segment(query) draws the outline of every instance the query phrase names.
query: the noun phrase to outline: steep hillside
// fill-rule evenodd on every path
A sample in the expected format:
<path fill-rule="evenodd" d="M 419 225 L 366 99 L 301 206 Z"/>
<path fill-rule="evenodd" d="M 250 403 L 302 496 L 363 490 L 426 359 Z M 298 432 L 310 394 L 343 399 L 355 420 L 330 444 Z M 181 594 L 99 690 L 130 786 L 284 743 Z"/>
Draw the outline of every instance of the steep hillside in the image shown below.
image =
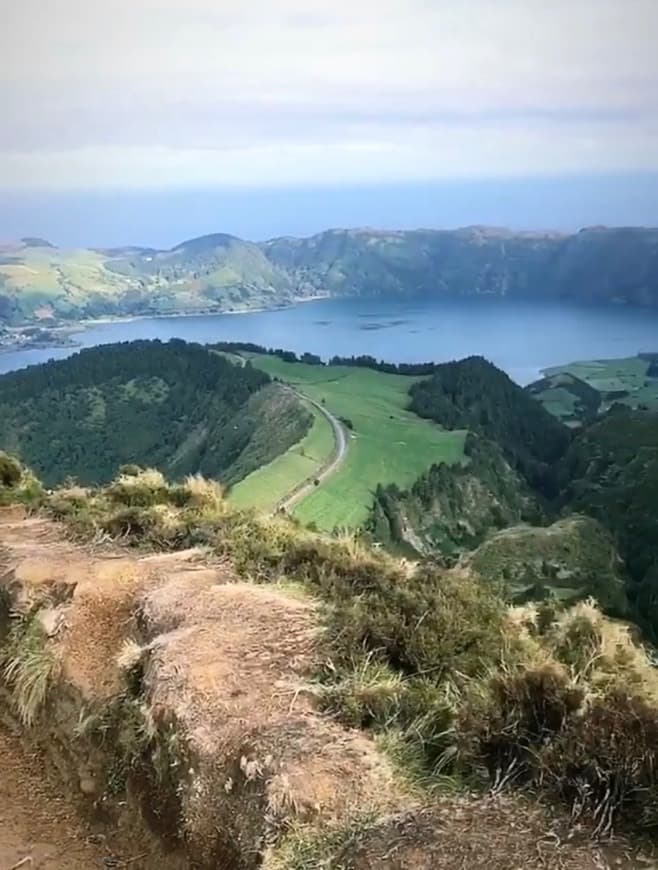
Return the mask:
<path fill-rule="evenodd" d="M 73 320 L 101 316 L 237 310 L 277 306 L 317 295 L 494 296 L 517 298 L 542 298 L 658 306 L 658 228 L 589 228 L 572 235 L 513 232 L 496 228 L 473 227 L 456 230 L 377 231 L 373 230 L 330 230 L 309 238 L 283 238 L 257 244 L 220 233 L 186 241 L 167 251 L 136 247 L 118 249 L 64 250 L 38 238 L 0 246 L 0 322 L 13 324 Z"/>
<path fill-rule="evenodd" d="M 499 590 L 506 599 L 519 603 L 554 598 L 563 603 L 571 603 L 592 597 L 608 612 L 623 616 L 628 610 L 622 564 L 611 536 L 597 521 L 589 517 L 571 516 L 546 527 L 521 526 L 506 528 L 492 535 L 464 560 L 479 576 Z"/>
<path fill-rule="evenodd" d="M 253 367 L 232 365 L 227 359 L 200 346 L 177 341 L 166 343 L 143 341 L 88 349 L 67 359 L 0 377 L 0 449 L 13 451 L 30 463 L 50 486 L 72 475 L 85 485 L 109 480 L 118 466 L 127 462 L 158 467 L 177 477 L 201 471 L 230 485 L 276 457 L 302 438 L 313 420 L 295 396 Z"/>
<path fill-rule="evenodd" d="M 269 258 L 292 275 L 298 288 L 324 288 L 337 295 L 401 294 L 406 295 L 465 295 L 482 294 L 526 298 L 558 298 L 592 302 L 611 301 L 645 305 L 658 305 L 658 229 L 626 228 L 590 228 L 573 235 L 530 233 L 514 233 L 508 230 L 483 227 L 473 227 L 452 231 L 417 230 L 413 231 L 331 230 L 307 239 L 278 238 L 262 245 Z"/>
<path fill-rule="evenodd" d="M 406 547 L 421 555 L 454 556 L 478 546 L 490 532 L 525 521 L 540 522 L 543 514 L 539 501 L 526 482 L 509 464 L 496 444 L 469 433 L 464 446 L 465 460 L 462 464 L 435 464 L 406 491 L 394 486 L 378 486 L 367 528 L 376 540 L 388 545 Z"/>
<path fill-rule="evenodd" d="M 443 870 L 480 865 L 497 870 L 542 865 L 573 870 L 618 867 L 627 870 L 651 864 L 652 852 L 610 833 L 650 834 L 658 807 L 657 757 L 658 683 L 649 653 L 635 642 L 630 626 L 607 619 L 589 602 L 557 613 L 543 607 L 510 608 L 472 571 L 404 563 L 349 540 L 314 535 L 282 518 L 264 520 L 230 507 L 217 486 L 196 476 L 174 486 L 150 469 L 98 489 L 67 488 L 41 495 L 28 518 L 17 506 L 0 512 L 0 691 L 4 720 L 55 763 L 61 789 L 95 811 L 96 842 L 123 844 L 120 855 L 103 863 L 139 869 L 326 870 Z M 6 458 L 0 493 L 21 499 L 29 474 Z M 0 816 L 0 852 L 16 830 L 13 799 Z M 0 740 L 0 775 L 10 772 Z"/>
<path fill-rule="evenodd" d="M 468 429 L 496 443 L 512 466 L 522 473 L 530 484 L 550 494 L 554 487 L 552 464 L 566 451 L 570 438 L 569 431 L 503 372 L 481 357 L 471 357 L 460 361 L 437 365 L 431 378 L 415 383 L 411 389 L 411 409 L 421 416 L 430 418 L 448 429 Z"/>
<path fill-rule="evenodd" d="M 627 409 L 617 406 L 603 418 L 583 430 L 574 441 L 559 465 L 563 503 L 596 518 L 614 533 L 634 582 L 629 593 L 642 619 L 658 631 L 658 413 Z"/>

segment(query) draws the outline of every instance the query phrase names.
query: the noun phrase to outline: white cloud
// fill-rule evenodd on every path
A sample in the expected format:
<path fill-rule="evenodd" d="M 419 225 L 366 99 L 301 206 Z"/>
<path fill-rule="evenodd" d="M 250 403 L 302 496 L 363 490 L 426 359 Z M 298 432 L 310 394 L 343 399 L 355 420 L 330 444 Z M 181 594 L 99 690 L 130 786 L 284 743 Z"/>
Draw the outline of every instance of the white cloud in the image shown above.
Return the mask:
<path fill-rule="evenodd" d="M 369 181 L 595 170 L 658 169 L 658 56 L 654 48 L 658 21 L 658 0 L 394 0 L 254 0 L 241 12 L 224 0 L 85 0 L 23 0 L 8 13 L 1 39 L 0 99 L 4 118 L 0 133 L 0 186 L 173 186 L 185 184 L 284 184 L 309 181 Z"/>

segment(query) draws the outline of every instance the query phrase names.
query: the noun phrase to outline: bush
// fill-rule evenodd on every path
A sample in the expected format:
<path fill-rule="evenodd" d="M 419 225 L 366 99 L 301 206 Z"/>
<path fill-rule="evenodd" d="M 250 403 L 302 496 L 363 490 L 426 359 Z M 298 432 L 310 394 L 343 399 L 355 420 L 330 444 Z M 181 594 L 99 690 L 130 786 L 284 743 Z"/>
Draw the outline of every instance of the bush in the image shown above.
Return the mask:
<path fill-rule="evenodd" d="M 351 727 L 369 728 L 374 726 L 386 727 L 394 717 L 404 690 L 404 685 L 401 675 L 383 663 L 376 661 L 371 655 L 347 668 L 329 667 L 328 682 L 321 687 L 321 698 L 325 709 Z"/>
<path fill-rule="evenodd" d="M 15 458 L 0 450 L 0 486 L 11 488 L 15 487 L 20 483 L 23 473 L 21 465 Z"/>
<path fill-rule="evenodd" d="M 584 698 L 583 690 L 574 686 L 565 667 L 552 662 L 527 668 L 519 667 L 494 675 L 486 686 L 478 686 L 463 710 L 459 728 L 462 753 L 478 764 L 483 764 L 495 788 L 513 781 L 527 781 L 536 777 L 538 752 L 557 734 L 562 730 L 569 718 L 579 710 Z"/>
<path fill-rule="evenodd" d="M 588 817 L 594 822 L 596 834 L 608 834 L 616 822 L 637 827 L 655 827 L 658 823 L 658 711 L 641 698 L 617 688 L 605 696 L 593 700 L 581 716 L 573 717 L 541 754 L 538 774 L 545 785 L 571 804 L 573 817 Z"/>
<path fill-rule="evenodd" d="M 147 469 L 135 474 L 122 474 L 109 485 L 106 490 L 108 496 L 112 501 L 132 507 L 146 507 L 168 500 L 169 488 L 163 475 L 155 469 Z"/>

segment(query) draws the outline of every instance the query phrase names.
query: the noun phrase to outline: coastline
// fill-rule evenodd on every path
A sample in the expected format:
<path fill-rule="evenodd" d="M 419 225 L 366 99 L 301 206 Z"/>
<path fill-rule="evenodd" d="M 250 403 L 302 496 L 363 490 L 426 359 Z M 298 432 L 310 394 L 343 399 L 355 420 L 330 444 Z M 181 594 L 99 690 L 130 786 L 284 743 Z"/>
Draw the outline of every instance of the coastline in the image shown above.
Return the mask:
<path fill-rule="evenodd" d="M 332 299 L 329 293 L 301 297 L 286 304 L 245 308 L 220 310 L 214 309 L 201 309 L 194 311 L 186 311 L 166 313 L 151 313 L 135 315 L 109 315 L 104 317 L 87 319 L 77 322 L 77 326 L 100 325 L 109 323 L 130 322 L 148 319 L 162 319 L 186 317 L 196 317 L 234 315 L 241 315 L 289 309 L 303 303 Z"/>
<path fill-rule="evenodd" d="M 315 294 L 311 296 L 301 297 L 287 304 L 223 310 L 207 309 L 166 313 L 149 313 L 133 315 L 110 315 L 98 318 L 90 318 L 50 327 L 40 327 L 36 324 L 27 324 L 23 327 L 15 327 L 7 328 L 7 332 L 20 334 L 28 330 L 41 329 L 53 333 L 59 333 L 68 339 L 48 341 L 35 339 L 34 343 L 27 341 L 17 341 L 0 345 L 0 353 L 10 353 L 30 350 L 81 347 L 83 343 L 75 340 L 75 336 L 83 334 L 87 329 L 103 325 L 134 322 L 142 320 L 233 315 L 242 315 L 290 309 L 300 304 L 330 299 L 330 294 Z"/>

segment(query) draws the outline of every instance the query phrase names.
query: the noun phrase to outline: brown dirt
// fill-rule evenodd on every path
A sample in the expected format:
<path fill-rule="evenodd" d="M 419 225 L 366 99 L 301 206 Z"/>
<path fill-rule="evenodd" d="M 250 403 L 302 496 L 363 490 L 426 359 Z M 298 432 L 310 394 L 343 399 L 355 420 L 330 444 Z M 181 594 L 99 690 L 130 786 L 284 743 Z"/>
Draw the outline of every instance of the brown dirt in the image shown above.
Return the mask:
<path fill-rule="evenodd" d="M 219 584 L 190 579 L 164 583 L 146 595 L 142 612 L 151 641 L 146 683 L 153 710 L 166 720 L 176 721 L 178 733 L 185 734 L 195 773 L 194 786 L 186 791 L 182 809 L 190 835 L 203 859 L 229 855 L 230 843 L 237 843 L 243 855 L 255 855 L 292 819 L 335 821 L 345 820 L 358 808 L 366 806 L 383 810 L 400 805 L 401 791 L 394 784 L 390 766 L 364 734 L 341 727 L 318 712 L 307 682 L 321 655 L 314 603 L 290 597 L 275 588 L 241 583 Z M 232 866 L 253 866 L 247 861 Z"/>
<path fill-rule="evenodd" d="M 40 602 L 42 622 L 61 665 L 61 680 L 36 731 L 49 756 L 60 752 L 60 771 L 74 795 L 69 800 L 47 780 L 40 757 L 25 752 L 17 738 L 0 730 L 0 870 L 7 870 L 26 856 L 34 860 L 23 867 L 55 870 L 129 866 L 134 870 L 189 867 L 182 845 L 200 866 L 236 870 L 252 870 L 277 849 L 277 839 L 292 823 L 343 828 L 362 811 L 375 811 L 381 821 L 352 841 L 339 866 L 356 870 L 527 870 L 590 870 L 651 868 L 619 843 L 602 849 L 569 836 L 566 826 L 536 805 L 514 798 L 446 800 L 422 810 L 395 779 L 390 766 L 365 733 L 340 726 L 319 711 L 308 679 L 324 654 L 314 602 L 277 587 L 239 583 L 227 563 L 213 563 L 201 549 L 151 556 L 104 547 L 82 547 L 68 540 L 62 525 L 0 512 L 0 586 L 8 592 L 12 611 L 24 612 Z M 99 809 L 105 799 L 104 761 L 72 737 L 79 713 L 126 693 L 127 685 L 117 658 L 131 639 L 144 667 L 139 699 L 156 746 L 128 786 L 129 809 L 109 818 L 106 836 L 129 815 L 136 831 L 124 827 L 123 850 L 131 864 L 112 863 L 111 840 L 94 839 L 75 811 L 74 799 Z M 137 806 L 171 851 L 166 858 L 154 857 L 159 845 L 139 828 Z M 149 857 L 143 859 L 126 843 L 148 842 Z"/>
<path fill-rule="evenodd" d="M 492 870 L 621 870 L 656 870 L 657 861 L 620 839 L 594 845 L 584 832 L 569 828 L 563 816 L 554 816 L 548 808 L 525 800 L 517 795 L 501 795 L 484 798 L 447 798 L 424 810 L 391 816 L 361 835 L 355 837 L 332 866 L 344 870 L 473 870 L 478 867 Z"/>
<path fill-rule="evenodd" d="M 100 835 L 96 835 L 83 823 L 69 800 L 44 775 L 43 760 L 37 755 L 26 751 L 18 737 L 11 734 L 4 726 L 0 726 L 0 870 L 9 870 L 24 859 L 30 859 L 20 866 L 30 870 L 87 870 L 97 867 L 109 867 L 111 860 L 118 859 L 114 866 L 121 867 L 117 856 L 109 849 Z"/>

